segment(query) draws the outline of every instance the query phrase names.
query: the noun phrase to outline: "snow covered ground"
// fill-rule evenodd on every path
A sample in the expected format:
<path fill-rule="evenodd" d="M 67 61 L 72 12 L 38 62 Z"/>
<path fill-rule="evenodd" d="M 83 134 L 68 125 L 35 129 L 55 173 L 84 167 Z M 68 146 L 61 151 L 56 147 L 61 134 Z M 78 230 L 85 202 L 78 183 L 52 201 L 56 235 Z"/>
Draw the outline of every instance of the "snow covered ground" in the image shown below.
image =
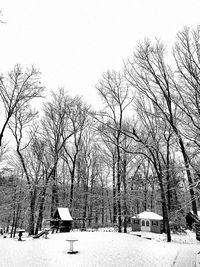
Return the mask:
<path fill-rule="evenodd" d="M 195 266 L 195 258 L 200 247 L 196 242 L 192 244 L 181 244 L 177 242 L 168 243 L 161 240 L 150 240 L 130 234 L 107 232 L 102 232 L 77 232 L 50 234 L 48 239 L 41 237 L 38 239 L 33 239 L 24 235 L 23 239 L 27 241 L 23 242 L 20 242 L 16 239 L 4 238 L 0 237 L 0 267 L 68 267 L 140 267 L 173 267 L 186 267 Z M 74 244 L 74 249 L 79 251 L 77 254 L 68 254 L 69 248 L 69 243 L 65 240 L 72 236 L 79 240 Z"/>
<path fill-rule="evenodd" d="M 193 244 L 200 245 L 200 241 L 196 240 L 196 233 L 192 231 L 188 230 L 186 230 L 186 233 L 174 234 L 171 235 L 172 241 L 172 242 L 176 243 L 187 244 Z M 129 233 L 137 236 L 139 236 L 138 235 L 144 238 L 150 238 L 159 242 L 166 241 L 167 241 L 167 237 L 166 234 L 158 234 L 150 232 L 146 232 L 138 231 L 139 232 L 134 231 Z"/>

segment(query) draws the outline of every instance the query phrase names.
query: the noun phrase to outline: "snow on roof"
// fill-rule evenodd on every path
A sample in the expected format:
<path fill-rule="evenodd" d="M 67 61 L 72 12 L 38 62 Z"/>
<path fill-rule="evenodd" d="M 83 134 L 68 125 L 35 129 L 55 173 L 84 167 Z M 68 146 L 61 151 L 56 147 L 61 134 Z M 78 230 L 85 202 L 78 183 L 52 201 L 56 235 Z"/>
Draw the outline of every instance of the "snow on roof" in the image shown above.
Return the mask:
<path fill-rule="evenodd" d="M 73 220 L 69 212 L 69 209 L 67 208 L 59 208 L 57 209 L 61 220 L 66 221 L 72 221 Z"/>
<path fill-rule="evenodd" d="M 153 212 L 149 211 L 145 211 L 137 215 L 132 217 L 133 218 L 144 219 L 159 220 L 163 220 L 163 217 Z"/>

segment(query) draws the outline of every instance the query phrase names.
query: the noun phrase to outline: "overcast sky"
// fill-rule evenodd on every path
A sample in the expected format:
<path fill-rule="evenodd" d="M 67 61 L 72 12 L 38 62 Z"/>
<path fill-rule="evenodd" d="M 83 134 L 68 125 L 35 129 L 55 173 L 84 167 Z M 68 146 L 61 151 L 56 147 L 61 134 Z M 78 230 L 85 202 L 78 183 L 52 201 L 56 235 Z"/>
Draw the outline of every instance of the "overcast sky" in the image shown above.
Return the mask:
<path fill-rule="evenodd" d="M 158 0 L 0 0 L 0 8 L 3 13 L 2 20 L 6 21 L 6 24 L 0 24 L 0 72 L 4 72 L 10 70 L 16 63 L 20 63 L 25 66 L 29 66 L 33 64 L 41 70 L 43 84 L 50 90 L 63 86 L 72 93 L 82 95 L 87 102 L 95 105 L 97 96 L 95 85 L 101 77 L 102 73 L 109 69 L 121 70 L 123 60 L 130 56 L 137 44 L 146 37 L 154 38 L 156 37 L 161 38 L 170 46 L 175 39 L 175 34 L 185 26 L 189 26 L 193 28 L 200 24 L 200 0 L 170 0 L 166 1 Z"/>

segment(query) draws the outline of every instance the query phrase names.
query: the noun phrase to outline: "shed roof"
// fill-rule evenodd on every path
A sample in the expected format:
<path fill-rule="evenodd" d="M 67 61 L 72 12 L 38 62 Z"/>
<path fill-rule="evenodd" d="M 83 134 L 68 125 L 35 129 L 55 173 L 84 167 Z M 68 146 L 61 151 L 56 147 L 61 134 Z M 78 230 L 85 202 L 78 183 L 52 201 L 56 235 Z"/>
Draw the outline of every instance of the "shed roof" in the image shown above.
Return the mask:
<path fill-rule="evenodd" d="M 149 211 L 145 211 L 137 215 L 132 217 L 133 218 L 143 219 L 158 220 L 163 220 L 163 217 L 153 212 Z"/>
<path fill-rule="evenodd" d="M 54 216 L 55 216 L 57 212 L 61 220 L 66 221 L 71 221 L 73 220 L 71 216 L 68 208 L 57 208 L 56 212 L 55 212 Z"/>

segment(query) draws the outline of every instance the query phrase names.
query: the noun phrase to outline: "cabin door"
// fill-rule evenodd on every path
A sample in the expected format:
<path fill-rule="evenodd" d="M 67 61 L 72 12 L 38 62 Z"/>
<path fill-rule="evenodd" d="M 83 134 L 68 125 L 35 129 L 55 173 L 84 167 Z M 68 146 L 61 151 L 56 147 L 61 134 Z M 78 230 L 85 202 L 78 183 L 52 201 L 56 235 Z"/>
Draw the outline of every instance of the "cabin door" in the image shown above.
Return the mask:
<path fill-rule="evenodd" d="M 150 221 L 148 220 L 142 219 L 141 222 L 141 231 L 145 231 L 150 232 Z"/>

